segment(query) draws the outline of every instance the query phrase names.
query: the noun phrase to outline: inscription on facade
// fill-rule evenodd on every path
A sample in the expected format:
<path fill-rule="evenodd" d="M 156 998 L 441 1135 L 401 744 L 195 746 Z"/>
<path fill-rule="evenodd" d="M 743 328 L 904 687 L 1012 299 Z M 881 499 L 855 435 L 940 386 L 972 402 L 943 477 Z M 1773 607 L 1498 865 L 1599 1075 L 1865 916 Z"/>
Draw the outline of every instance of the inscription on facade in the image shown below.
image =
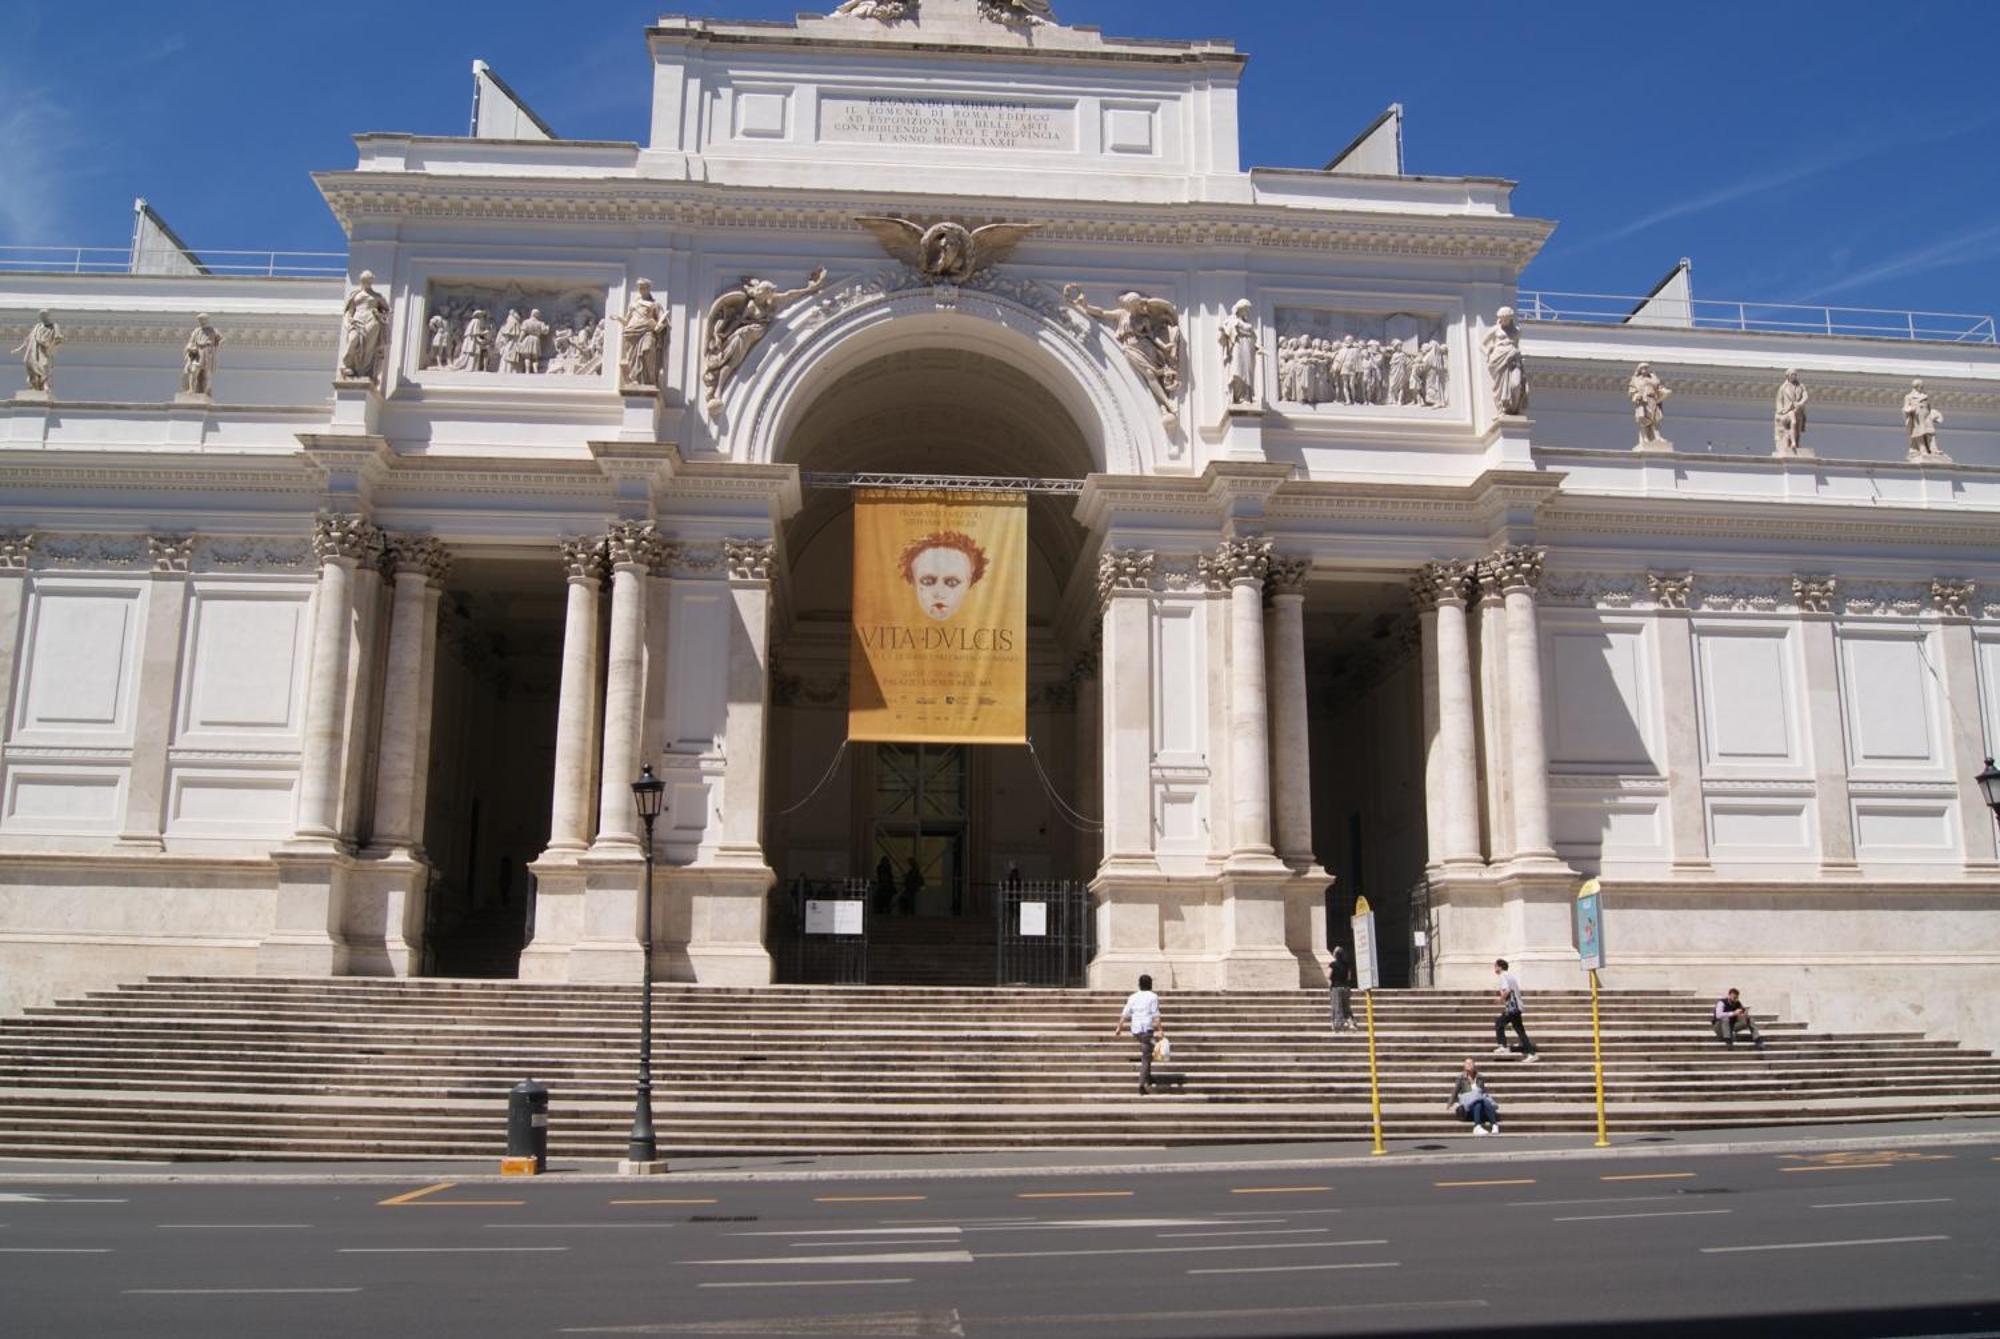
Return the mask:
<path fill-rule="evenodd" d="M 1077 120 L 1074 106 L 1053 104 L 889 95 L 822 95 L 820 105 L 822 141 L 870 144 L 942 146 L 1059 152 L 1075 151 L 1077 144 Z"/>

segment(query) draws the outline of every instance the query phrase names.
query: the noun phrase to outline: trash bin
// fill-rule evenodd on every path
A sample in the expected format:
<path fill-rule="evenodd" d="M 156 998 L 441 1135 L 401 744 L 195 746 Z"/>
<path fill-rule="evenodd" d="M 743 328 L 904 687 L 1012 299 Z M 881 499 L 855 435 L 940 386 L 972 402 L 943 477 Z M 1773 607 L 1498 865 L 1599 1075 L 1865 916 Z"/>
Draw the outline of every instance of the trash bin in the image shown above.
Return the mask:
<path fill-rule="evenodd" d="M 510 1091 L 508 1109 L 507 1147 L 501 1170 L 505 1175 L 535 1175 L 546 1171 L 549 1091 L 546 1086 L 528 1078 Z"/>

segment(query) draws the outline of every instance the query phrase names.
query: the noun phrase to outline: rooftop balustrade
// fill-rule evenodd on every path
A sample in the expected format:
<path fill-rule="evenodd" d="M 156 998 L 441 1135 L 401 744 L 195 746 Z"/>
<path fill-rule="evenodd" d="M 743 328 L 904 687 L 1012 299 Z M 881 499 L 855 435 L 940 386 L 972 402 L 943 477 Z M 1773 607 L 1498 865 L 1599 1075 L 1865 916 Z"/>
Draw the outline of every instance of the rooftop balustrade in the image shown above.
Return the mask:
<path fill-rule="evenodd" d="M 0 246 L 0 272 L 29 272 L 67 274 L 135 274 L 201 276 L 305 277 L 310 278 L 345 277 L 348 269 L 346 252 L 315 252 L 204 250 L 197 255 L 179 252 L 163 260 L 159 252 L 116 247 Z"/>
<path fill-rule="evenodd" d="M 1695 329 L 1989 345 L 1997 344 L 1995 318 L 1987 315 L 1703 299 L 1686 299 L 1657 295 L 1613 295 L 1523 289 L 1514 303 L 1519 319 L 1660 329 Z"/>

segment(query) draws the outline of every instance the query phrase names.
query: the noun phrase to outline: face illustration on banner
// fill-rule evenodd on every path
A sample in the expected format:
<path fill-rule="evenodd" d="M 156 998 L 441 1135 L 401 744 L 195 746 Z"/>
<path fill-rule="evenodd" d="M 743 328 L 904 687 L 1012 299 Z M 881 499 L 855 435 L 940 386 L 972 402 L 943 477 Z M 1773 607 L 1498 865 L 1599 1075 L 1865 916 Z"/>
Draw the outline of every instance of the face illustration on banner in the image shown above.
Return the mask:
<path fill-rule="evenodd" d="M 960 531 L 939 531 L 920 538 L 906 547 L 901 560 L 902 576 L 910 585 L 924 617 L 940 623 L 955 616 L 968 591 L 986 574 L 988 559 L 978 544 Z"/>

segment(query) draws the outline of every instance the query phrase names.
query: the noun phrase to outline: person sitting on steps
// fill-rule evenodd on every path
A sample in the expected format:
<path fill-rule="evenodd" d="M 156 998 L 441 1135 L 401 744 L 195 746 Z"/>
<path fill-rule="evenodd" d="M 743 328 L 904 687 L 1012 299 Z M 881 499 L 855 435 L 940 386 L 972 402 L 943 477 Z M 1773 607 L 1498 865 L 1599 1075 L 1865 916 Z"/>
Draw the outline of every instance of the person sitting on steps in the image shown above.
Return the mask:
<path fill-rule="evenodd" d="M 1732 987 L 1715 1003 L 1712 1025 L 1716 1036 L 1729 1048 L 1733 1049 L 1738 1031 L 1747 1033 L 1756 1050 L 1764 1051 L 1765 1043 L 1747 1006 L 1741 999 L 1737 988 Z"/>
<path fill-rule="evenodd" d="M 1472 1122 L 1475 1135 L 1481 1136 L 1499 1134 L 1497 1103 L 1485 1088 L 1475 1061 L 1469 1058 L 1464 1061 L 1448 1106 L 1462 1120 Z"/>

